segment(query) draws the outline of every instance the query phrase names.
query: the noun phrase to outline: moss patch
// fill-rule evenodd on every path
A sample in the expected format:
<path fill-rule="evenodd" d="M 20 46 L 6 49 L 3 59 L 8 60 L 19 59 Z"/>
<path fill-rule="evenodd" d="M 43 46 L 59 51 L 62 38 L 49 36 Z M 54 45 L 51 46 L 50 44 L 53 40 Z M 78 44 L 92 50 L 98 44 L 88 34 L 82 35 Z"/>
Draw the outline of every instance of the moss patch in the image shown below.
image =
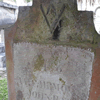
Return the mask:
<path fill-rule="evenodd" d="M 66 60 L 68 60 L 66 59 L 70 56 L 66 55 L 68 56 L 64 59 Z"/>
<path fill-rule="evenodd" d="M 61 78 L 59 78 L 59 82 L 60 80 L 64 86 L 65 85 L 65 81 Z"/>
<path fill-rule="evenodd" d="M 33 73 L 33 82 L 36 78 L 36 77 Z"/>
<path fill-rule="evenodd" d="M 41 71 L 42 68 L 44 64 L 44 59 L 42 55 L 39 55 L 34 65 L 34 70 L 32 71 Z"/>
<path fill-rule="evenodd" d="M 54 64 L 57 65 L 57 63 L 58 57 L 54 58 Z"/>

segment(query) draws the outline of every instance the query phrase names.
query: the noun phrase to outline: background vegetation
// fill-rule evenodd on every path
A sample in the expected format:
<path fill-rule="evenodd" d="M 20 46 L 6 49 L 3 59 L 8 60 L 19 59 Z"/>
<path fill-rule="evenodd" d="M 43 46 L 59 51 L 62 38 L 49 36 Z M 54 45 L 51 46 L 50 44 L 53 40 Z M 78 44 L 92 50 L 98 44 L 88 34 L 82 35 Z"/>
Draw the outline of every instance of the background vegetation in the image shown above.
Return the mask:
<path fill-rule="evenodd" d="M 4 79 L 0 79 L 0 100 L 8 100 L 8 94 L 7 83 L 7 79 L 5 77 Z"/>
<path fill-rule="evenodd" d="M 29 2 L 33 0 L 24 0 L 25 2 Z M 17 1 L 15 0 L 14 0 L 15 2 Z"/>

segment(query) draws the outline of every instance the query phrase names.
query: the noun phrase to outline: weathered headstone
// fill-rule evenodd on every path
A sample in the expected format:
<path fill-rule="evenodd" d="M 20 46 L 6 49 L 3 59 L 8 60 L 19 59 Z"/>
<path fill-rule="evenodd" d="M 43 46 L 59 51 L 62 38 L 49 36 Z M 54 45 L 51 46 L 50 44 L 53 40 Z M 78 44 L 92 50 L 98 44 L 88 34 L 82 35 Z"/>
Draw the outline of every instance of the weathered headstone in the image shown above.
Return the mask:
<path fill-rule="evenodd" d="M 92 12 L 78 12 L 76 8 L 77 8 L 76 0 L 71 1 L 69 0 L 34 0 L 34 6 L 30 7 L 19 7 L 19 14 L 18 19 L 11 31 L 8 33 L 6 33 L 10 30 L 6 30 L 5 37 L 6 50 L 7 64 L 7 68 L 9 96 L 9 100 L 43 100 L 88 100 L 91 82 L 92 72 L 92 66 L 94 58 L 94 54 L 95 53 L 91 52 L 100 40 L 99 39 L 100 38 L 97 34 L 94 28 L 93 23 L 93 19 Z"/>

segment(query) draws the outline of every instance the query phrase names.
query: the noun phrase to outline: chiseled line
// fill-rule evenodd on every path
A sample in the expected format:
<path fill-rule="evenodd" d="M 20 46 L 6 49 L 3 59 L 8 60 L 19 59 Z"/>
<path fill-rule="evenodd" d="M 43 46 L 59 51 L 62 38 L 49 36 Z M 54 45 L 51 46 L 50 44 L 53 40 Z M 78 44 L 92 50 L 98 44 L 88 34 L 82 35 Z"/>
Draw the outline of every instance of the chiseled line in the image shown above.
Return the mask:
<path fill-rule="evenodd" d="M 65 5 L 63 3 L 63 6 L 62 6 L 60 14 L 56 17 L 58 18 L 55 18 L 55 19 L 51 26 L 50 25 L 45 13 L 43 7 L 41 3 L 40 7 L 41 11 L 42 11 L 43 15 L 44 16 L 46 21 L 51 33 L 52 34 L 56 28 L 59 23 L 59 21 L 65 9 Z"/>
<path fill-rule="evenodd" d="M 48 25 L 49 29 L 52 29 L 50 28 L 50 25 L 45 13 L 42 4 L 40 5 L 40 8 L 42 12 L 44 17 L 45 17 L 45 20 L 46 20 L 47 24 Z M 51 31 L 51 30 L 50 30 Z"/>
<path fill-rule="evenodd" d="M 50 31 L 51 30 L 52 30 L 51 35 L 53 33 L 59 23 L 59 21 L 65 9 L 65 6 L 64 3 L 61 9 L 61 12 L 60 13 L 52 24 L 51 27 Z"/>

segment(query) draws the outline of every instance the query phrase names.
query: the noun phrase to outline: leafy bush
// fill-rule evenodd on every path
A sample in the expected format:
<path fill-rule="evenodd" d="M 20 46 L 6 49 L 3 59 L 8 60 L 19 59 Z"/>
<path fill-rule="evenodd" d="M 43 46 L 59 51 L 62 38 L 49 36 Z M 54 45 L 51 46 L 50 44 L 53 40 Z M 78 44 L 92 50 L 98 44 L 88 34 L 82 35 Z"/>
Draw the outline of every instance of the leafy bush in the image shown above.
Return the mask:
<path fill-rule="evenodd" d="M 8 100 L 8 94 L 7 83 L 7 79 L 5 78 L 3 79 L 1 79 L 0 82 L 0 100 Z"/>

